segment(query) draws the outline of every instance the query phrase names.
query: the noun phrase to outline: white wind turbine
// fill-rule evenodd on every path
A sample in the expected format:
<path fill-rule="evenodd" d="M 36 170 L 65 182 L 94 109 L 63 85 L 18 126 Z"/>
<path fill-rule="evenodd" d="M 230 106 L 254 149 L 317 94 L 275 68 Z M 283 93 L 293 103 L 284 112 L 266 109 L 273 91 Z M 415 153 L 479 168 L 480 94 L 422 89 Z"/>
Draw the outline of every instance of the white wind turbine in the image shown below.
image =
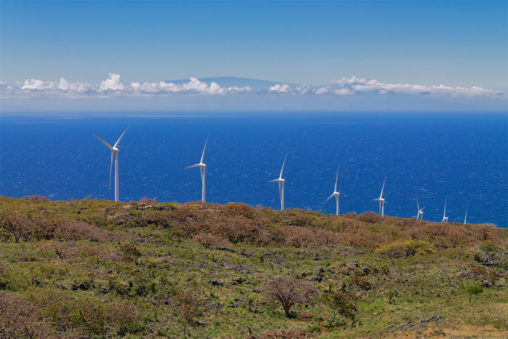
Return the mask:
<path fill-rule="evenodd" d="M 276 179 L 270 180 L 270 182 L 278 182 L 279 186 L 279 191 L 281 206 L 281 210 L 284 210 L 284 188 L 285 180 L 286 179 L 282 178 L 285 162 L 287 158 L 288 154 L 286 154 L 286 155 L 283 162 L 279 177 Z"/>
<path fill-rule="evenodd" d="M 379 213 L 382 215 L 380 216 L 384 216 L 384 209 L 385 199 L 383 196 L 384 189 L 386 181 L 386 177 L 385 177 L 382 188 L 379 198 L 373 199 L 373 201 L 379 201 Z"/>
<path fill-rule="evenodd" d="M 197 167 L 201 168 L 200 169 L 201 178 L 202 184 L 202 200 L 200 201 L 205 202 L 206 200 L 206 186 L 205 181 L 206 163 L 204 163 L 204 158 L 208 140 L 209 136 L 209 134 L 206 139 L 201 158 L 199 163 L 197 164 L 192 165 L 185 168 L 186 169 Z"/>
<path fill-rule="evenodd" d="M 420 208 L 419 204 L 418 197 L 416 198 L 417 202 L 417 209 L 418 211 L 416 219 L 417 220 L 423 221 L 423 215 L 424 211 L 423 213 L 424 208 Z"/>
<path fill-rule="evenodd" d="M 113 163 L 113 160 L 115 157 L 115 202 L 119 202 L 119 161 L 118 163 L 119 147 L 118 149 L 119 144 L 129 127 L 127 127 L 113 146 L 112 146 L 104 140 L 94 134 L 94 136 L 98 139 L 111 150 L 111 161 L 110 170 L 109 183 L 109 187 L 111 187 L 111 179 Z"/>
<path fill-rule="evenodd" d="M 326 199 L 325 203 L 329 201 L 332 197 L 335 197 L 336 201 L 336 215 L 339 215 L 339 211 L 340 211 L 339 207 L 340 191 L 337 190 L 338 183 L 338 179 L 340 166 L 339 166 L 337 171 L 335 184 L 333 193 Z"/>
<path fill-rule="evenodd" d="M 444 212 L 442 220 L 442 223 L 447 223 L 448 221 L 448 217 L 446 216 L 446 212 L 447 198 L 445 198 L 444 208 Z"/>

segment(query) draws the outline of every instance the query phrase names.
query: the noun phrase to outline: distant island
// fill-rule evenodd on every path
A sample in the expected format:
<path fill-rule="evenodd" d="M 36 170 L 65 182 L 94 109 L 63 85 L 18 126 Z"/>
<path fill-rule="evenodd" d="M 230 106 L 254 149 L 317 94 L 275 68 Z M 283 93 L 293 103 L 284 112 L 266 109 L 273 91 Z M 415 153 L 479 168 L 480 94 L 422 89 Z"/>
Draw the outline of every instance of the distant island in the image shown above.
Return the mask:
<path fill-rule="evenodd" d="M 428 337 L 508 337 L 508 229 L 481 224 L 436 223 L 408 218 L 382 217 L 372 212 L 336 216 L 297 209 L 278 211 L 268 208 L 256 209 L 241 203 L 216 204 L 198 203 L 162 203 L 147 198 L 127 203 L 98 200 L 53 201 L 38 195 L 20 199 L 0 196 L 0 337 L 58 338 L 109 337 L 275 338 Z"/>

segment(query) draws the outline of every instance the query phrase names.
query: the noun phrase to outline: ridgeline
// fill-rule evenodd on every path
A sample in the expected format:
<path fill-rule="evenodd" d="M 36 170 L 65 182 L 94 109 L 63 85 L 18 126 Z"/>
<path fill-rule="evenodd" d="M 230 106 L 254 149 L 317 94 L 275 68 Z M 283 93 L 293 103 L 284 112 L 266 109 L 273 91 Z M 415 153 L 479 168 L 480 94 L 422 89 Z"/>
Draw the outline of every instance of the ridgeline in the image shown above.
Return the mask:
<path fill-rule="evenodd" d="M 127 203 L 96 200 L 61 201 L 53 202 L 38 196 L 22 199 L 0 197 L 0 337 L 61 338 L 105 337 L 292 338 L 411 337 L 508 337 L 508 230 L 489 225 L 438 223 L 391 217 L 381 217 L 372 212 L 337 216 L 295 209 L 279 211 L 252 208 L 244 204 L 160 203 L 150 199 Z"/>

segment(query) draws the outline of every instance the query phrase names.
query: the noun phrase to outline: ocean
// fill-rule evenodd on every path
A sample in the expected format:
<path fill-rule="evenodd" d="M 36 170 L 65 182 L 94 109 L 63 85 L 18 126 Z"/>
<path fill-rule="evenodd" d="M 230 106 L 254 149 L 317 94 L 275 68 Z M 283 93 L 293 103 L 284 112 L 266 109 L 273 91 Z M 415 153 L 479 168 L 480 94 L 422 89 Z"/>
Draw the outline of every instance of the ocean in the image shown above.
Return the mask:
<path fill-rule="evenodd" d="M 37 194 L 60 200 L 91 198 L 114 200 L 114 190 L 109 188 L 110 151 L 94 137 L 94 133 L 113 144 L 126 127 L 130 127 L 121 143 L 119 156 L 120 200 L 126 202 L 144 197 L 155 198 L 159 201 L 195 202 L 201 198 L 201 182 L 198 168 L 183 168 L 199 162 L 205 138 L 210 135 L 205 158 L 207 165 L 207 201 L 212 203 L 243 202 L 255 207 L 280 208 L 277 184 L 268 181 L 277 177 L 285 154 L 289 153 L 285 168 L 286 186 L 286 207 L 334 213 L 335 201 L 323 202 L 332 193 L 337 167 L 340 163 L 341 213 L 378 211 L 378 204 L 371 199 L 378 197 L 385 177 L 386 216 L 415 217 L 417 213 L 416 196 L 424 210 L 423 220 L 441 221 L 444 201 L 447 196 L 447 213 L 451 222 L 463 222 L 467 205 L 469 223 L 491 223 L 504 227 L 508 226 L 508 113 L 303 113 L 291 112 L 235 115 L 234 113 L 211 113 L 134 115 L 117 113 L 104 116 L 81 114 L 62 116 L 25 116 L 3 115 L 0 119 L 0 195 L 15 197 Z"/>

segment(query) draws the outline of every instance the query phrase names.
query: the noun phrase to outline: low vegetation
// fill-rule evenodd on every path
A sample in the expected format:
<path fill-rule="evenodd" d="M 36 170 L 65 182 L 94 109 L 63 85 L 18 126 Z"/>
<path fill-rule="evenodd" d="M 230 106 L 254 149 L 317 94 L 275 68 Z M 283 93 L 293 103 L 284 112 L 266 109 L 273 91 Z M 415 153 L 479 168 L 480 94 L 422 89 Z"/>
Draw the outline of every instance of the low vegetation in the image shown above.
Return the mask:
<path fill-rule="evenodd" d="M 110 337 L 329 338 L 372 337 L 463 336 L 468 333 L 481 337 L 508 337 L 508 232 L 490 225 L 443 224 L 380 216 L 370 213 L 336 216 L 294 209 L 282 212 L 269 209 L 255 209 L 243 204 L 159 203 L 154 199 L 145 198 L 138 202 L 122 203 L 94 200 L 55 202 L 41 196 L 32 196 L 22 199 L 0 197 L 0 337 L 59 338 Z"/>

